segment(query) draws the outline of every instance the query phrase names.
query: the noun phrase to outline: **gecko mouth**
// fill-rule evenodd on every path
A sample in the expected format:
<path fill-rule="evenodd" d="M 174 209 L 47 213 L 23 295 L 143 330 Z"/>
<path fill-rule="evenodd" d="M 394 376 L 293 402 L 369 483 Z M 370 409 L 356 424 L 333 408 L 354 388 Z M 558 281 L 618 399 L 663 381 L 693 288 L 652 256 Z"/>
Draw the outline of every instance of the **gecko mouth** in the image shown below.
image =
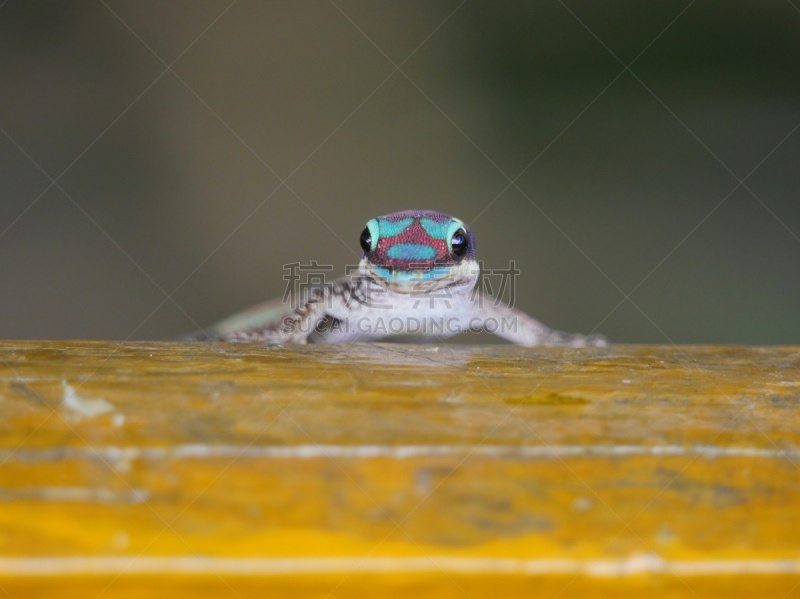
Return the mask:
<path fill-rule="evenodd" d="M 428 293 L 441 289 L 475 283 L 478 272 L 477 263 L 473 265 L 467 261 L 454 265 L 436 265 L 423 269 L 400 269 L 396 267 L 375 265 L 364 259 L 361 266 L 362 273 L 368 276 L 377 282 L 398 293 Z"/>

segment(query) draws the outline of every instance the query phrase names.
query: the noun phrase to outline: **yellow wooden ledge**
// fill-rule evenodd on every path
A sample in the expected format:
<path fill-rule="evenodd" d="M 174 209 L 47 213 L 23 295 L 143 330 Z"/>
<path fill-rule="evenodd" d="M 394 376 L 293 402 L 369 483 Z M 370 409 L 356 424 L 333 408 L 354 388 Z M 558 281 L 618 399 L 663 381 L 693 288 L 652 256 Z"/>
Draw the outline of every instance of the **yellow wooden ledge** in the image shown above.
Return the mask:
<path fill-rule="evenodd" d="M 615 346 L 586 349 L 384 345 L 312 346 L 281 349 L 249 345 L 69 342 L 2 342 L 0 356 L 0 597 L 471 597 L 800 597 L 800 348 L 680 347 Z"/>

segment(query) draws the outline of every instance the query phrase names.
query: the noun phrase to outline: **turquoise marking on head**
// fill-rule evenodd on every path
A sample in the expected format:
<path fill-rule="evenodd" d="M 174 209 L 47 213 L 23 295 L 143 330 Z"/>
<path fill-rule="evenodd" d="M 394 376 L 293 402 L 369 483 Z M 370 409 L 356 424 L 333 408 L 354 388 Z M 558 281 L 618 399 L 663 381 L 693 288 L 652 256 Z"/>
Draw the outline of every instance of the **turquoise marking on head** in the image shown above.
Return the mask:
<path fill-rule="evenodd" d="M 379 217 L 369 220 L 366 226 L 368 230 L 372 248 L 376 248 L 381 238 L 385 238 L 389 239 L 400 234 L 410 226 L 413 222 L 413 218 L 409 217 L 394 221 Z"/>
<path fill-rule="evenodd" d="M 436 250 L 430 246 L 426 245 L 411 243 L 402 243 L 391 246 L 387 249 L 386 254 L 389 258 L 411 262 L 416 261 L 428 261 L 433 259 L 436 255 Z"/>
<path fill-rule="evenodd" d="M 447 238 L 449 228 L 452 227 L 452 220 L 448 221 L 437 221 L 427 218 L 420 219 L 420 224 L 429 235 L 433 238 L 443 240 Z"/>
<path fill-rule="evenodd" d="M 447 244 L 448 250 L 452 252 L 452 236 L 460 229 L 466 230 L 464 223 L 458 219 L 450 217 L 447 221 L 438 221 L 427 218 L 420 219 L 420 224 L 423 228 L 433 239 L 444 240 Z"/>
<path fill-rule="evenodd" d="M 408 217 L 397 221 L 392 221 L 382 218 L 372 219 L 374 220 L 369 222 L 377 222 L 378 231 L 380 236 L 385 237 L 393 237 L 399 235 L 413 223 L 413 218 Z M 377 238 L 375 240 L 377 243 Z"/>

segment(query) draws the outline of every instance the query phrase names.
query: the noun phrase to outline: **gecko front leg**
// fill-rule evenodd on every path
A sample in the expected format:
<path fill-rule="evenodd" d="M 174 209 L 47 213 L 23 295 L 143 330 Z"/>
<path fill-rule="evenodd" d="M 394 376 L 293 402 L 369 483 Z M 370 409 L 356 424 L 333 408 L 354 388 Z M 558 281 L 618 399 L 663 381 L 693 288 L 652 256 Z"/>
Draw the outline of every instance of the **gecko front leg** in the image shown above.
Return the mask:
<path fill-rule="evenodd" d="M 233 332 L 223 336 L 221 340 L 233 342 L 244 342 L 248 343 L 257 342 L 279 345 L 290 343 L 306 344 L 314 334 L 318 332 L 318 327 L 328 316 L 328 309 L 329 299 L 332 295 L 330 284 L 325 286 L 311 289 L 303 302 L 293 311 L 284 315 L 277 321 L 261 328 Z"/>
<path fill-rule="evenodd" d="M 222 337 L 224 341 L 243 342 L 259 342 L 278 345 L 290 343 L 332 343 L 358 340 L 363 336 L 350 321 L 351 317 L 370 304 L 370 291 L 372 283 L 369 279 L 357 278 L 340 279 L 320 286 L 307 289 L 300 303 L 292 310 L 288 310 L 262 326 L 232 332 Z"/>
<path fill-rule="evenodd" d="M 470 321 L 470 327 L 485 330 L 513 343 L 526 346 L 561 346 L 572 347 L 605 346 L 607 342 L 605 337 L 597 334 L 591 335 L 584 335 L 560 331 L 550 328 L 521 311 L 503 304 L 493 297 L 477 292 L 472 299 L 472 317 Z"/>

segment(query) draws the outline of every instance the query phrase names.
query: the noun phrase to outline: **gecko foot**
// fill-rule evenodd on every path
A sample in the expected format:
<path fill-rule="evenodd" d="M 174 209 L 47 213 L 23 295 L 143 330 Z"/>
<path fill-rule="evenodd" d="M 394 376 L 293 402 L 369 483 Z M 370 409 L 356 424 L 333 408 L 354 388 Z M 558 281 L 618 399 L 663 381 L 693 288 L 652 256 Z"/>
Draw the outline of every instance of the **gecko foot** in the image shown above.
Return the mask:
<path fill-rule="evenodd" d="M 605 336 L 598 334 L 586 335 L 566 333 L 559 331 L 553 331 L 543 340 L 542 345 L 549 346 L 580 347 L 601 347 L 607 345 L 607 340 Z"/>

